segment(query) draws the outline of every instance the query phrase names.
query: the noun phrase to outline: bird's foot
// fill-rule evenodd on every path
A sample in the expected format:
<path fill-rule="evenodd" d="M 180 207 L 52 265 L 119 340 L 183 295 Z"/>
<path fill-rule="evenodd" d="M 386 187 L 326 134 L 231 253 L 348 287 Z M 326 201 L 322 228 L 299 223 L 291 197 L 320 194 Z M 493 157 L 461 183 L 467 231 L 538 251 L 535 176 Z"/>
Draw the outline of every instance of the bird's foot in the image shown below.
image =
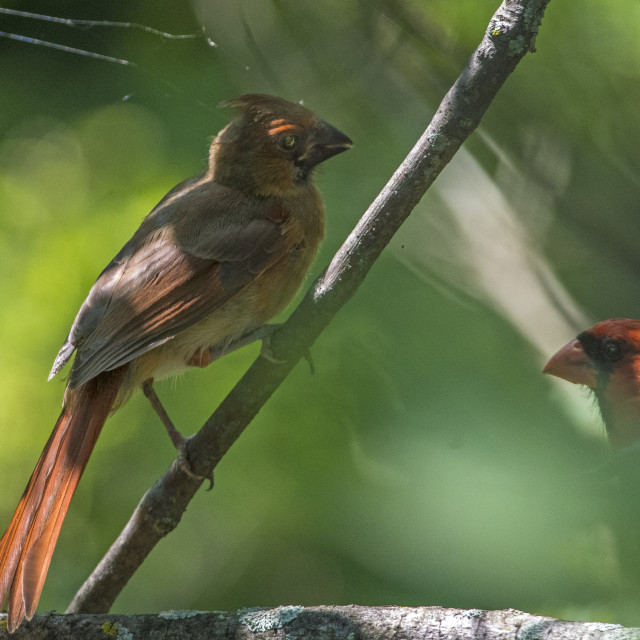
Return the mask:
<path fill-rule="evenodd" d="M 203 476 L 194 472 L 188 457 L 188 452 L 187 448 L 190 438 L 184 436 L 175 426 L 164 408 L 153 387 L 153 379 L 149 379 L 142 384 L 142 388 L 145 395 L 149 400 L 154 410 L 160 419 L 166 430 L 172 443 L 178 452 L 178 456 L 175 463 L 177 467 L 192 479 L 200 481 L 209 480 L 209 486 L 206 490 L 212 490 L 214 483 L 212 470 L 209 474 Z"/>
<path fill-rule="evenodd" d="M 275 329 L 281 325 L 266 325 L 262 328 L 270 330 L 264 332 L 260 338 L 262 342 L 260 353 L 260 356 L 275 364 L 284 364 L 286 360 L 278 358 L 274 355 L 271 345 L 271 337 Z"/>
<path fill-rule="evenodd" d="M 279 328 L 281 324 L 274 324 L 272 325 L 265 325 L 261 327 L 264 331 L 262 336 L 260 338 L 262 341 L 260 356 L 275 364 L 283 364 L 287 362 L 285 359 L 277 358 L 274 354 L 271 345 L 271 337 L 275 329 Z M 311 374 L 315 374 L 315 369 L 310 349 L 307 349 L 303 355 L 309 366 Z"/>
<path fill-rule="evenodd" d="M 182 443 L 178 449 L 178 456 L 174 463 L 182 472 L 192 479 L 199 481 L 208 480 L 209 484 L 206 490 L 209 491 L 213 489 L 214 483 L 213 471 L 211 471 L 205 475 L 195 473 L 188 456 L 188 443 L 191 437 L 183 438 Z"/>

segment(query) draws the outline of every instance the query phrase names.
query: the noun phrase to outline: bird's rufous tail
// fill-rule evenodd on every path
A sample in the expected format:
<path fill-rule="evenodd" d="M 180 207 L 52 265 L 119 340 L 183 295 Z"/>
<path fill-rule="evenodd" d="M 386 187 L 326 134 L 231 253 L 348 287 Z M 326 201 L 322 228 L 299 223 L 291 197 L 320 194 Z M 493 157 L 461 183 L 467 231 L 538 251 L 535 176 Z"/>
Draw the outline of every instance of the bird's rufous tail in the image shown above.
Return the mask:
<path fill-rule="evenodd" d="M 0 543 L 0 606 L 8 596 L 8 631 L 13 632 L 25 618 L 30 620 L 35 612 L 62 524 L 73 495 L 103 426 L 115 402 L 122 379 L 122 369 L 103 373 L 78 388 L 68 392 L 62 412 L 34 470 L 13 517 Z"/>

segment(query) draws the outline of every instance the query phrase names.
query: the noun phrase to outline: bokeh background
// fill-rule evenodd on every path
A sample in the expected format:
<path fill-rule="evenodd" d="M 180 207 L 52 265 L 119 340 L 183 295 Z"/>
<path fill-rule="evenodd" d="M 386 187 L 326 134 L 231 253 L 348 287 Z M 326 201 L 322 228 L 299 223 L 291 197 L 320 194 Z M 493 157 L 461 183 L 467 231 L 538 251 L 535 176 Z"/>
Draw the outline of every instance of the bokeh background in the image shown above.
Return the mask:
<path fill-rule="evenodd" d="M 162 542 L 115 603 L 119 613 L 187 608 L 220 610 L 286 604 L 388 604 L 520 609 L 557 616 L 638 624 L 637 525 L 614 480 L 605 482 L 596 471 L 610 456 L 601 422 L 587 392 L 540 374 L 545 360 L 580 330 L 605 317 L 640 317 L 640 227 L 638 219 L 640 160 L 640 11 L 635 0 L 552 2 L 541 25 L 536 54 L 527 56 L 500 92 L 479 129 L 426 196 L 353 298 L 312 348 L 316 374 L 301 362 L 218 467 L 213 492 L 200 491 L 177 530 Z M 8 2 L 5 7 L 60 17 L 137 23 L 175 34 L 197 34 L 192 39 L 168 39 L 131 27 L 76 27 L 0 14 L 0 30 L 135 62 L 127 66 L 0 37 L 0 523 L 7 523 L 58 413 L 65 380 L 46 381 L 49 368 L 87 291 L 101 270 L 163 194 L 181 179 L 205 169 L 209 139 L 229 120 L 219 101 L 247 92 L 267 92 L 303 102 L 354 139 L 354 149 L 326 163 L 318 177 L 328 213 L 328 235 L 306 286 L 312 282 L 416 140 L 480 39 L 499 0 L 240 0 L 72 2 Z M 106 427 L 67 518 L 41 602 L 41 610 L 63 609 L 123 526 L 143 493 L 170 464 L 175 453 L 144 398 L 136 396 Z M 182 431 L 196 431 L 257 355 L 258 347 L 249 347 L 210 366 L 159 385 L 159 393 Z"/>

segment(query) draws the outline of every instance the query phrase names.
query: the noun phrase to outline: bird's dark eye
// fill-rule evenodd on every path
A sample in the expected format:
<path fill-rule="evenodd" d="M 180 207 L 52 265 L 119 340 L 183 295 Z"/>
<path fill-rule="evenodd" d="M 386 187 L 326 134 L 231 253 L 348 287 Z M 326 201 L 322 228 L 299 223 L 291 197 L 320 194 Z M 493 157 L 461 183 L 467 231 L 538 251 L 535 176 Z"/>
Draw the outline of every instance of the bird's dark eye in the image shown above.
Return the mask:
<path fill-rule="evenodd" d="M 605 359 L 612 362 L 619 360 L 622 356 L 622 347 L 619 341 L 611 339 L 603 341 L 602 348 L 602 353 Z"/>
<path fill-rule="evenodd" d="M 290 134 L 283 136 L 280 140 L 280 145 L 283 149 L 288 151 L 293 149 L 297 145 L 298 137 L 294 135 Z"/>

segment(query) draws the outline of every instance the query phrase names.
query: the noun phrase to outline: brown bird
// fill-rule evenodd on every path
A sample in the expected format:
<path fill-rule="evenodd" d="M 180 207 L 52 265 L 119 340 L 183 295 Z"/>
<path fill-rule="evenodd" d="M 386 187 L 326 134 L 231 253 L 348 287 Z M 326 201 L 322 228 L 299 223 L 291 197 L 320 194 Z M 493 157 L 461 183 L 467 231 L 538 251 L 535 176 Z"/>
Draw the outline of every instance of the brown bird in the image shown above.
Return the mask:
<path fill-rule="evenodd" d="M 544 368 L 544 372 L 567 380 L 574 383 L 586 385 L 593 390 L 599 406 L 612 448 L 617 451 L 640 440 L 640 321 L 619 318 L 604 321 L 581 333 L 553 356 Z"/>
<path fill-rule="evenodd" d="M 0 602 L 8 598 L 8 628 L 10 632 L 34 615 L 62 523 L 73 494 L 108 415 L 123 404 L 139 386 L 154 399 L 152 381 L 192 366 L 202 366 L 243 341 L 286 306 L 299 288 L 324 235 L 325 224 L 322 200 L 313 183 L 313 169 L 321 162 L 352 147 L 352 140 L 299 104 L 266 95 L 245 95 L 225 103 L 236 111 L 236 118 L 217 135 L 210 147 L 208 170 L 202 175 L 183 181 L 168 193 L 144 220 L 138 230 L 100 275 L 80 309 L 53 366 L 50 378 L 57 374 L 76 351 L 64 396 L 62 411 L 0 545 Z M 184 440 L 174 433 L 173 440 L 179 447 Z"/>

